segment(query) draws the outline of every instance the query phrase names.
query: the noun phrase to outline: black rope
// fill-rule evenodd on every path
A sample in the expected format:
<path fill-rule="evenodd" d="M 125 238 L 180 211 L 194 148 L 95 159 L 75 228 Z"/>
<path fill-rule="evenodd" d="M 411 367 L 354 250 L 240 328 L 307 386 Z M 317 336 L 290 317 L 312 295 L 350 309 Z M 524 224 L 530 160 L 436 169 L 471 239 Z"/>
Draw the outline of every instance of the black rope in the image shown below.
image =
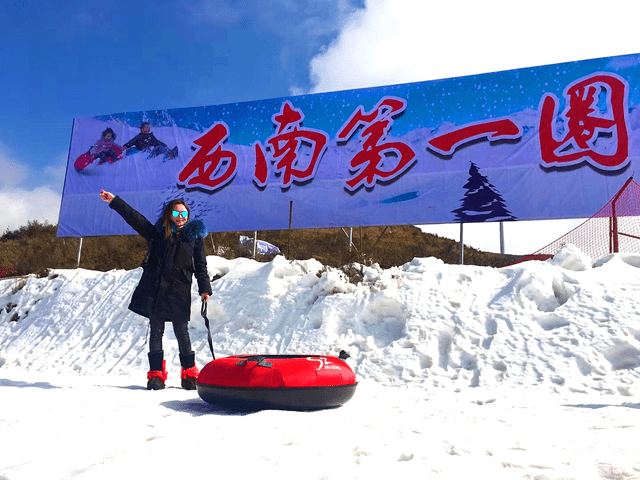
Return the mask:
<path fill-rule="evenodd" d="M 213 347 L 212 336 L 211 336 L 209 320 L 207 316 L 207 304 L 208 302 L 203 299 L 202 298 L 201 314 L 204 319 L 208 334 L 208 341 L 212 356 L 215 361 L 215 356 Z"/>

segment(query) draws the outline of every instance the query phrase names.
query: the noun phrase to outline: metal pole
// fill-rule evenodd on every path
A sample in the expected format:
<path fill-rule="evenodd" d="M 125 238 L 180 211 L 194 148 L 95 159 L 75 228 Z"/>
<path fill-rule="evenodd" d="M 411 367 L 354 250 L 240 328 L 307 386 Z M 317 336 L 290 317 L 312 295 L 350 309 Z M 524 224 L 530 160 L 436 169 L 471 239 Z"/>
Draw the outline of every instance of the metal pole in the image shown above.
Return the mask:
<path fill-rule="evenodd" d="M 616 208 L 616 204 L 620 196 L 630 183 L 634 177 L 630 177 L 623 186 L 617 193 L 612 200 L 612 221 L 613 219 L 612 230 L 613 252 L 610 253 L 618 253 L 619 248 L 618 226 Z"/>
<path fill-rule="evenodd" d="M 369 252 L 369 254 L 370 256 L 373 252 L 378 243 L 379 242 L 386 231 L 388 227 L 389 226 L 385 226 L 382 232 L 374 244 L 371 248 Z"/>
<path fill-rule="evenodd" d="M 257 231 L 254 231 L 253 248 L 253 256 L 254 260 L 256 258 L 257 246 Z"/>
<path fill-rule="evenodd" d="M 609 217 L 609 250 L 611 254 L 613 251 L 613 217 Z"/>
<path fill-rule="evenodd" d="M 289 230 L 288 235 L 287 254 L 287 258 L 289 258 L 290 249 L 291 241 L 291 237 L 292 217 L 292 209 L 293 201 L 290 201 L 289 210 Z"/>
<path fill-rule="evenodd" d="M 352 227 L 350 227 L 349 230 L 349 250 L 351 253 L 353 243 L 352 240 Z"/>
<path fill-rule="evenodd" d="M 619 251 L 618 223 L 617 220 L 616 207 L 616 203 L 617 197 L 612 203 L 612 219 L 613 223 L 612 234 L 613 244 L 612 253 L 618 253 Z"/>
<path fill-rule="evenodd" d="M 459 264 L 462 265 L 464 264 L 464 251 L 463 230 L 463 224 L 461 221 L 460 226 L 460 247 L 459 260 Z"/>
<path fill-rule="evenodd" d="M 83 239 L 81 236 L 78 249 L 77 262 L 77 269 L 80 266 L 81 254 Z"/>
<path fill-rule="evenodd" d="M 502 220 L 500 223 L 500 253 L 504 255 L 505 253 L 504 233 L 504 228 Z"/>
<path fill-rule="evenodd" d="M 212 234 L 210 232 L 209 234 L 212 246 L 213 254 L 214 255 L 216 254 L 215 247 L 213 240 Z"/>

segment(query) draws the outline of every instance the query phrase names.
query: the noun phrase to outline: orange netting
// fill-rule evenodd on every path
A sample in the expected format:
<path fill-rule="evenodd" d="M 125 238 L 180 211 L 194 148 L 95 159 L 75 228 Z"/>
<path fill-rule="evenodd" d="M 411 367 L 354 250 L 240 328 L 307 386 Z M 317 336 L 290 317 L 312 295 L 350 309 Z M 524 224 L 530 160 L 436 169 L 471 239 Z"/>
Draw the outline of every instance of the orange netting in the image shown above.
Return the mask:
<path fill-rule="evenodd" d="M 521 261 L 548 259 L 555 255 L 564 244 L 572 244 L 595 260 L 615 252 L 632 253 L 640 253 L 640 185 L 630 178 L 613 198 L 600 210 L 594 215 L 576 228 L 532 254 L 525 257 Z"/>

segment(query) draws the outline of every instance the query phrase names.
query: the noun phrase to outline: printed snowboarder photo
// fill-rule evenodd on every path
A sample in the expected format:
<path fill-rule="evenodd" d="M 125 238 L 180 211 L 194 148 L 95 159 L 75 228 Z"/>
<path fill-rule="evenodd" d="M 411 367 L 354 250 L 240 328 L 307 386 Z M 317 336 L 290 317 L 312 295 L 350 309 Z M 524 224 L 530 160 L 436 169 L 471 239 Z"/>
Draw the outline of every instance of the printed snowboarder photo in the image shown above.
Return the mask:
<path fill-rule="evenodd" d="M 140 133 L 123 145 L 124 150 L 129 154 L 135 153 L 143 151 L 148 153 L 148 158 L 164 155 L 168 159 L 176 158 L 178 154 L 178 148 L 177 146 L 170 150 L 165 143 L 157 139 L 151 131 L 151 128 L 149 122 L 143 122 L 140 126 Z"/>
<path fill-rule="evenodd" d="M 74 163 L 75 168 L 79 172 L 98 159 L 98 164 L 100 165 L 104 163 L 113 163 L 123 158 L 123 148 L 115 143 L 116 134 L 111 128 L 107 128 L 102 132 L 100 140 L 88 150 L 89 151 L 79 156 Z"/>

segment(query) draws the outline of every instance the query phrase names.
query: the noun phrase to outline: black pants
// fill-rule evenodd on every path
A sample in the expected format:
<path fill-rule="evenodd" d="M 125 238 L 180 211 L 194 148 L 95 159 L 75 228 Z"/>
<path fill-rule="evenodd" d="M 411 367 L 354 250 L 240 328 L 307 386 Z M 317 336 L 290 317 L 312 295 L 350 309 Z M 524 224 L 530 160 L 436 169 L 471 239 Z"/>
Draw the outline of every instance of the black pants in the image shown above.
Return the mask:
<path fill-rule="evenodd" d="M 99 160 L 99 164 L 102 164 L 108 161 L 112 163 L 116 161 L 117 159 L 117 155 L 114 150 L 110 149 L 108 149 L 108 150 L 100 152 L 98 155 Z"/>
<path fill-rule="evenodd" d="M 165 328 L 165 319 L 163 318 L 152 317 L 149 319 L 150 323 L 150 331 L 149 348 L 150 352 L 160 352 L 163 350 L 162 341 Z M 187 356 L 193 353 L 191 346 L 191 343 L 188 331 L 188 322 L 184 321 L 180 322 L 172 322 L 174 332 L 178 342 L 179 350 L 181 356 Z"/>

